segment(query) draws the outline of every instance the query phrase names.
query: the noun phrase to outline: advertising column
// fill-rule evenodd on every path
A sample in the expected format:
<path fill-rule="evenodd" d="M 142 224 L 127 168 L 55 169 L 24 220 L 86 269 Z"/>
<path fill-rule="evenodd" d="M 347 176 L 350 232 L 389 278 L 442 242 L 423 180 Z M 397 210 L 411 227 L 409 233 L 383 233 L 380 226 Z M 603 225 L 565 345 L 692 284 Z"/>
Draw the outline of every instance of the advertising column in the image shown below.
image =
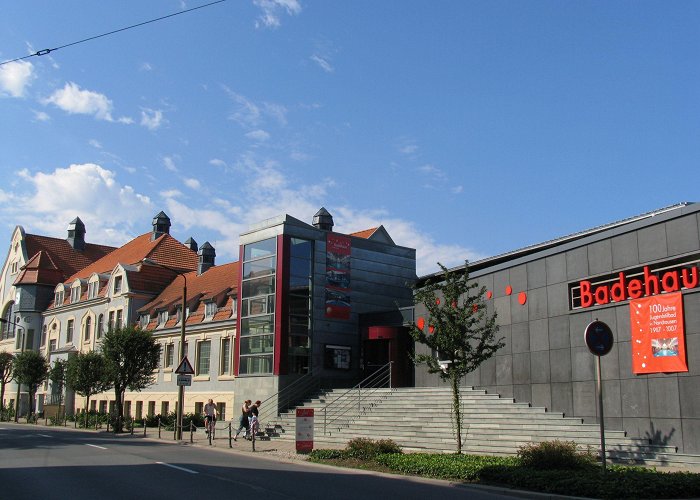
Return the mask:
<path fill-rule="evenodd" d="M 296 451 L 299 453 L 307 453 L 313 450 L 314 413 L 314 409 L 297 408 L 296 411 Z"/>

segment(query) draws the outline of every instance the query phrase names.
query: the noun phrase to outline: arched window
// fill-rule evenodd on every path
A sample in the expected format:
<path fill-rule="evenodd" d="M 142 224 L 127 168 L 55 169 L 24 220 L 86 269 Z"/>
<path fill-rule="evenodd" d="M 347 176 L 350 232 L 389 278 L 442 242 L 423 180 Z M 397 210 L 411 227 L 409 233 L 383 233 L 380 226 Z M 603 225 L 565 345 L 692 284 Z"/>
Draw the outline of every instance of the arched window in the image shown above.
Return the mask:
<path fill-rule="evenodd" d="M 96 339 L 100 339 L 102 337 L 103 331 L 103 325 L 104 321 L 103 318 L 103 314 L 98 315 L 98 319 L 96 327 Z"/>
<path fill-rule="evenodd" d="M 91 338 L 91 317 L 88 316 L 85 321 L 84 330 L 84 341 L 89 342 Z"/>
<path fill-rule="evenodd" d="M 14 302 L 10 302 L 6 307 L 3 317 L 5 321 L 2 325 L 2 331 L 1 329 L 0 339 L 2 340 L 14 338 L 15 334 L 15 327 L 13 317 L 13 310 Z"/>

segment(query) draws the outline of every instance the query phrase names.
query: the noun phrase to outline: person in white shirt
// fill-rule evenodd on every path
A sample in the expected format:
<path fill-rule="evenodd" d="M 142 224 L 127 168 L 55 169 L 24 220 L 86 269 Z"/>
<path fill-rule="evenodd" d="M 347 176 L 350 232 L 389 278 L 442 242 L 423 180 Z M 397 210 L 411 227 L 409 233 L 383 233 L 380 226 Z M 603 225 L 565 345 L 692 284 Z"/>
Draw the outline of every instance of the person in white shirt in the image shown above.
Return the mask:
<path fill-rule="evenodd" d="M 204 407 L 204 411 L 205 417 L 204 415 L 206 433 L 210 432 L 209 431 L 209 422 L 211 421 L 212 425 L 215 425 L 216 421 L 217 413 L 217 408 L 215 404 L 212 399 L 209 399 L 207 404 Z"/>

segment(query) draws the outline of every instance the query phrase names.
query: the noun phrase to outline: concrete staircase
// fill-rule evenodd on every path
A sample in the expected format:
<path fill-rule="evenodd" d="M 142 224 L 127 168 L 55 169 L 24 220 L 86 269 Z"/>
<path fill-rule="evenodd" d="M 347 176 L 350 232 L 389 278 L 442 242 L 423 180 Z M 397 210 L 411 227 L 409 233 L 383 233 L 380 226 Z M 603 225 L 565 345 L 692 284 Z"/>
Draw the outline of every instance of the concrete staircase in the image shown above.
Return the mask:
<path fill-rule="evenodd" d="M 457 449 L 451 417 L 452 394 L 450 388 L 402 388 L 398 389 L 375 389 L 361 397 L 345 390 L 324 391 L 297 407 L 315 408 L 314 439 L 316 448 L 327 446 L 339 447 L 356 437 L 386 438 L 391 439 L 408 451 L 451 453 Z M 574 441 L 582 448 L 600 449 L 599 424 L 585 424 L 581 418 L 565 417 L 562 413 L 548 412 L 545 408 L 535 407 L 480 390 L 462 388 L 461 394 L 464 417 L 463 438 L 463 453 L 493 455 L 515 455 L 520 446 L 530 443 L 554 440 Z M 700 466 L 700 456 L 678 454 L 675 447 L 654 445 L 645 440 L 627 437 L 624 431 L 606 430 L 606 450 L 613 461 L 640 463 L 651 465 Z M 295 408 L 263 423 L 272 439 L 295 439 Z M 344 407 L 340 412 L 333 407 Z M 327 411 L 323 409 L 332 402 Z"/>

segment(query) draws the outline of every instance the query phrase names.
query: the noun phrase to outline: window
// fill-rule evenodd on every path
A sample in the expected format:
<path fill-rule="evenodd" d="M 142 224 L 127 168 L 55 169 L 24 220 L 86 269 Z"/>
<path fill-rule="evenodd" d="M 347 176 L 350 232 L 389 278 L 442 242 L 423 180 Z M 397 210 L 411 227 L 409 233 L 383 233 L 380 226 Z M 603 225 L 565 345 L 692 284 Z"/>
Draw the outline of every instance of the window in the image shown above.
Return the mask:
<path fill-rule="evenodd" d="M 61 290 L 55 292 L 54 304 L 54 308 L 62 305 L 64 301 L 64 292 L 65 291 Z"/>
<path fill-rule="evenodd" d="M 114 311 L 110 311 L 109 313 L 108 320 L 108 326 L 107 324 L 108 330 L 113 330 L 115 326 L 114 321 Z"/>
<path fill-rule="evenodd" d="M 116 311 L 116 328 L 121 328 L 123 325 L 123 311 L 124 310 L 120 309 Z"/>
<path fill-rule="evenodd" d="M 131 417 L 131 401 L 125 401 L 124 404 L 123 412 L 126 417 Z"/>
<path fill-rule="evenodd" d="M 57 344 L 56 338 L 49 341 L 49 353 L 50 353 L 56 350 Z"/>
<path fill-rule="evenodd" d="M 147 328 L 148 325 L 150 321 L 150 314 L 143 314 L 141 317 L 140 324 L 143 329 Z"/>
<path fill-rule="evenodd" d="M 140 421 L 143 417 L 143 402 L 141 401 L 136 401 L 135 409 L 135 418 Z"/>
<path fill-rule="evenodd" d="M 288 299 L 288 362 L 288 369 L 290 373 L 307 373 L 310 365 L 311 324 L 313 291 L 312 287 L 313 265 L 313 241 L 296 238 L 290 238 L 289 272 L 290 276 L 290 285 Z"/>
<path fill-rule="evenodd" d="M 164 368 L 172 368 L 174 360 L 174 344 L 170 343 L 165 345 L 164 354 Z"/>
<path fill-rule="evenodd" d="M 72 343 L 73 339 L 74 327 L 74 321 L 75 320 L 71 319 L 67 321 L 66 338 L 66 343 Z"/>
<path fill-rule="evenodd" d="M 229 375 L 231 370 L 230 362 L 231 358 L 231 338 L 227 337 L 221 340 L 221 352 L 220 357 L 221 361 L 220 366 L 220 375 Z"/>
<path fill-rule="evenodd" d="M 91 327 L 92 329 L 91 321 L 91 317 L 87 317 L 85 321 L 84 330 L 84 340 L 88 343 L 91 339 Z"/>
<path fill-rule="evenodd" d="M 47 335 L 47 327 L 45 324 L 42 329 L 41 344 L 42 347 L 46 345 Z"/>
<path fill-rule="evenodd" d="M 329 345 L 325 345 L 324 364 L 324 368 L 343 370 L 351 370 L 351 347 L 347 346 Z"/>
<path fill-rule="evenodd" d="M 103 324 L 104 318 L 102 313 L 98 317 L 98 321 L 96 327 L 96 338 L 99 339 L 102 337 L 103 331 Z"/>
<path fill-rule="evenodd" d="M 13 323 L 13 307 L 14 303 L 10 302 L 6 308 L 4 317 L 5 321 L 1 326 L 2 333 L 0 337 L 2 340 L 14 338 L 15 334 L 15 326 Z"/>
<path fill-rule="evenodd" d="M 114 279 L 114 283 L 113 292 L 115 295 L 121 293 L 122 289 L 122 285 L 123 277 L 121 276 L 115 276 Z"/>
<path fill-rule="evenodd" d="M 232 317 L 237 317 L 237 312 L 238 302 L 237 297 L 233 297 L 232 302 Z"/>
<path fill-rule="evenodd" d="M 225 421 L 226 417 L 226 404 L 224 403 L 217 403 L 217 408 L 219 416 L 220 421 Z"/>
<path fill-rule="evenodd" d="M 169 409 L 169 402 L 167 401 L 163 401 L 161 404 L 161 415 L 164 416 L 168 415 Z"/>
<path fill-rule="evenodd" d="M 196 402 L 195 404 L 194 413 L 197 415 L 203 415 L 203 407 L 204 403 L 202 402 Z"/>
<path fill-rule="evenodd" d="M 168 312 L 167 310 L 163 310 L 158 313 L 158 325 L 163 325 L 167 322 L 168 318 Z"/>
<path fill-rule="evenodd" d="M 18 271 L 18 262 L 16 261 L 11 263 L 11 272 L 12 274 L 16 274 Z"/>
<path fill-rule="evenodd" d="M 211 341 L 203 341 L 198 343 L 196 375 L 208 375 L 210 368 Z"/>
<path fill-rule="evenodd" d="M 99 286 L 99 282 L 93 282 L 88 284 L 88 299 L 93 299 L 97 297 Z"/>
<path fill-rule="evenodd" d="M 148 404 L 148 411 L 147 415 L 150 417 L 156 416 L 155 415 L 155 401 L 149 401 Z"/>
<path fill-rule="evenodd" d="M 76 287 L 71 288 L 71 296 L 70 301 L 71 303 L 75 303 L 79 301 L 80 300 L 81 290 L 80 286 L 76 286 Z"/>
<path fill-rule="evenodd" d="M 205 303 L 205 319 L 209 319 L 213 318 L 213 317 L 217 311 L 217 307 L 216 303 L 212 301 L 213 302 L 209 302 Z"/>

